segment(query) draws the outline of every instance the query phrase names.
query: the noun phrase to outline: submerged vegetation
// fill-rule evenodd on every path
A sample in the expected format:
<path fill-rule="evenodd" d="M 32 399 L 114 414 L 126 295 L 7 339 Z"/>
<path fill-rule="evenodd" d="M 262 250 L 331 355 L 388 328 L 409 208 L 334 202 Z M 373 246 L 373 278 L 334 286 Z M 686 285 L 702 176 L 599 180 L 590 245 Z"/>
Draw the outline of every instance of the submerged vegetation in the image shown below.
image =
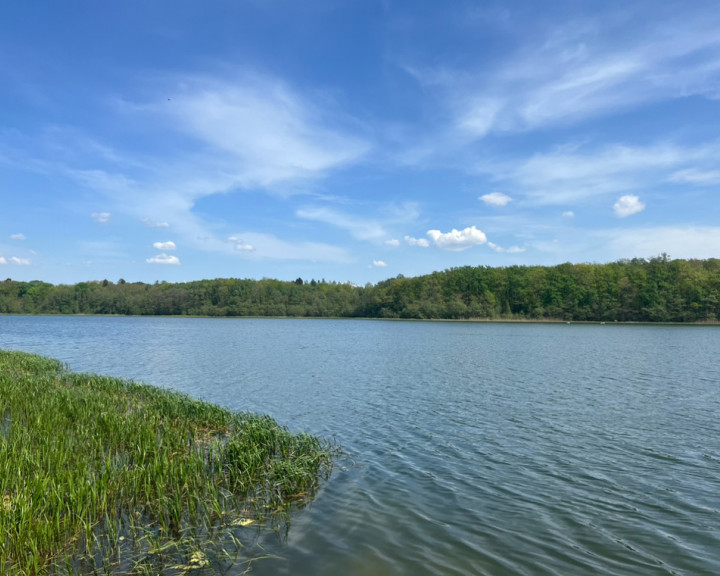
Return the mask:
<path fill-rule="evenodd" d="M 253 561 L 251 550 L 240 540 L 244 532 L 263 524 L 286 526 L 290 509 L 308 502 L 331 468 L 336 448 L 307 434 L 293 434 L 269 417 L 234 412 L 167 390 L 114 378 L 68 372 L 58 361 L 34 355 L 0 350 L 0 573 L 21 575 L 56 574 L 205 574 L 221 572 L 229 565 Z"/>
<path fill-rule="evenodd" d="M 720 320 L 720 259 L 696 260 L 673 260 L 664 255 L 655 258 L 624 260 L 607 264 L 562 264 L 557 266 L 461 267 L 412 278 L 397 277 L 364 287 L 298 278 L 291 282 L 268 279 L 220 279 L 181 283 L 158 283 L 152 284 L 104 281 L 55 286 L 40 281 L 22 282 L 7 280 L 0 283 L 0 313 L 242 316 L 406 318 L 423 319 L 551 319 L 591 321 L 680 322 L 714 322 Z"/>

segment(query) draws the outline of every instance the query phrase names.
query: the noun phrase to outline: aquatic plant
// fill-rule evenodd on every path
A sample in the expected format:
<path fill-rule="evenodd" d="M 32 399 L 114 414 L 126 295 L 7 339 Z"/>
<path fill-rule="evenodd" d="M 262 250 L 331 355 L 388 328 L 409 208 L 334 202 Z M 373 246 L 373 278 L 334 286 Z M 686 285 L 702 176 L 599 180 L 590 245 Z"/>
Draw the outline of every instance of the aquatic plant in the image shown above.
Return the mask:
<path fill-rule="evenodd" d="M 330 472 L 337 448 L 308 434 L 294 434 L 269 417 L 231 411 L 172 391 L 115 378 L 71 372 L 58 361 L 34 355 L 0 350 L 0 572 L 7 574 L 168 574 L 201 573 L 228 562 L 252 561 L 252 556 L 243 556 L 242 531 L 268 522 L 285 523 L 292 508 L 307 503 Z"/>

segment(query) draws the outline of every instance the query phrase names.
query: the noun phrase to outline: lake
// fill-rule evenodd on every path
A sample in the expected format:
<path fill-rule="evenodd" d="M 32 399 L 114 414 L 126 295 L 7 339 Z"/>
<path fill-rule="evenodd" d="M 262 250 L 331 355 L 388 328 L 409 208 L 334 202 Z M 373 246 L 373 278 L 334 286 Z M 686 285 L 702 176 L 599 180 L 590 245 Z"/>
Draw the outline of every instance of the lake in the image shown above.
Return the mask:
<path fill-rule="evenodd" d="M 472 323 L 297 319 L 240 319 L 0 316 L 0 348 L 27 351 L 59 358 L 73 369 L 123 377 L 175 389 L 233 409 L 267 413 L 289 427 L 336 440 L 346 453 L 312 504 L 294 514 L 287 537 L 261 536 L 261 543 L 273 557 L 253 564 L 253 574 L 332 575 L 604 575 L 720 575 L 720 327 Z"/>

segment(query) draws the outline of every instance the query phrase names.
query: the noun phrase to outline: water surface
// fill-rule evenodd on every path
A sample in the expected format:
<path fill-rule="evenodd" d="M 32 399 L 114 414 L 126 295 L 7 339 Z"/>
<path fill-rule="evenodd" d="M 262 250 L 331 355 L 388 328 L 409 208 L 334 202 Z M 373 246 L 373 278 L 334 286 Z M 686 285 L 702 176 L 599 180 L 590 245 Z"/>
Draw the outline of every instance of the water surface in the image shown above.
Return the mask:
<path fill-rule="evenodd" d="M 267 413 L 291 428 L 334 438 L 347 453 L 311 506 L 296 513 L 286 539 L 265 536 L 262 544 L 279 557 L 254 564 L 254 574 L 330 575 L 437 574 L 519 575 L 720 574 L 720 345 L 720 329 L 711 327 L 443 323 L 324 320 L 53 317 L 0 316 L 0 347 L 46 354 L 67 362 L 73 370 L 116 375 L 176 389 L 231 408 Z"/>

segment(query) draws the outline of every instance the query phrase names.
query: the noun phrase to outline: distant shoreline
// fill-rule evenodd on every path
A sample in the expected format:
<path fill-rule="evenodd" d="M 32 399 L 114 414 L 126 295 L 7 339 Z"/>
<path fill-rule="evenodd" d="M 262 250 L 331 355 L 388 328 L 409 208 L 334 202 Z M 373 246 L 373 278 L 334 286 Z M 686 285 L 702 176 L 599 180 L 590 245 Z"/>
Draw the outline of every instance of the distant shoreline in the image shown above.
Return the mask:
<path fill-rule="evenodd" d="M 720 320 L 699 320 L 690 322 L 646 321 L 609 321 L 587 320 L 539 319 L 515 318 L 392 318 L 325 316 L 242 316 L 234 315 L 222 316 L 216 315 L 164 314 L 102 314 L 80 313 L 14 313 L 0 312 L 0 317 L 73 317 L 102 318 L 147 318 L 194 319 L 241 320 L 245 319 L 304 320 L 325 320 L 411 322 L 434 322 L 500 324 L 522 324 L 613 325 L 665 326 L 707 326 L 711 327 L 720 326 Z"/>

